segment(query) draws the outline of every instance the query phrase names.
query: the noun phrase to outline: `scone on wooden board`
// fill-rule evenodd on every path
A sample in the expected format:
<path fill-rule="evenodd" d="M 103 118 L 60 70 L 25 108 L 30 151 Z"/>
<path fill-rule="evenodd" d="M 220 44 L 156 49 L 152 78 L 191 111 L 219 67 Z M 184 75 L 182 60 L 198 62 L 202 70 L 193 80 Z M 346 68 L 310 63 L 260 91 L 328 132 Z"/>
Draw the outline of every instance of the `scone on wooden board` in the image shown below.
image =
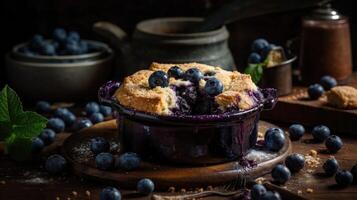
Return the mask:
<path fill-rule="evenodd" d="M 328 104 L 335 107 L 343 109 L 357 109 L 357 89 L 353 87 L 349 86 L 335 86 L 337 87 L 333 87 L 330 91 L 329 90 L 326 94 Z"/>

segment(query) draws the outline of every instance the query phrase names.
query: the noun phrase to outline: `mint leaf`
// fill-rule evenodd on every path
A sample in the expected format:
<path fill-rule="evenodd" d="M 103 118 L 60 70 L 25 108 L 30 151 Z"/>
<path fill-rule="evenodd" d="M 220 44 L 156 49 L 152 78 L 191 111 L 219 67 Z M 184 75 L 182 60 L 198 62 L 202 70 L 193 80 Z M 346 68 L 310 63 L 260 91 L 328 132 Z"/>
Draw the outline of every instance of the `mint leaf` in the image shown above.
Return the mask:
<path fill-rule="evenodd" d="M 249 64 L 249 66 L 245 69 L 244 73 L 249 74 L 251 76 L 252 80 L 255 84 L 258 84 L 261 79 L 263 75 L 263 65 L 265 64 Z"/>
<path fill-rule="evenodd" d="M 23 109 L 22 104 L 19 98 L 16 93 L 16 92 L 6 85 L 2 90 L 0 93 L 0 122 L 10 122 L 14 119 L 15 119 L 18 114 L 23 112 Z"/>
<path fill-rule="evenodd" d="M 10 156 L 13 159 L 17 161 L 22 161 L 26 160 L 31 156 L 32 148 L 32 138 L 17 136 L 14 134 L 13 134 L 5 141 L 6 147 L 6 151 Z"/>
<path fill-rule="evenodd" d="M 6 149 L 8 154 L 14 159 L 20 161 L 28 158 L 31 152 L 32 139 L 40 134 L 45 127 L 47 122 L 47 119 L 40 115 L 34 112 L 24 112 L 23 109 L 22 104 L 16 92 L 6 85 L 0 93 L 0 140 L 5 140 Z"/>

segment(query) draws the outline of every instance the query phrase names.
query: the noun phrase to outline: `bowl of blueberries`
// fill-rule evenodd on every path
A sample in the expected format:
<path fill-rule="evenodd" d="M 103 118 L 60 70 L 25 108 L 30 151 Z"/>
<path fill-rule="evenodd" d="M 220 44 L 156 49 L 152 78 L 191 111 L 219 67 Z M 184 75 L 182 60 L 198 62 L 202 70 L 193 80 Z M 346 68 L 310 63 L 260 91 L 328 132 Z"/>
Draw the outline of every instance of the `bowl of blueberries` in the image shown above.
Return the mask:
<path fill-rule="evenodd" d="M 106 44 L 96 41 L 82 39 L 77 31 L 67 31 L 62 28 L 56 28 L 53 32 L 51 38 L 45 38 L 43 35 L 35 34 L 30 41 L 15 46 L 6 56 L 6 71 L 9 84 L 24 98 L 31 100 L 35 100 L 44 99 L 48 100 L 73 101 L 81 100 L 82 97 L 95 96 L 95 91 L 109 78 L 112 71 L 113 51 Z"/>

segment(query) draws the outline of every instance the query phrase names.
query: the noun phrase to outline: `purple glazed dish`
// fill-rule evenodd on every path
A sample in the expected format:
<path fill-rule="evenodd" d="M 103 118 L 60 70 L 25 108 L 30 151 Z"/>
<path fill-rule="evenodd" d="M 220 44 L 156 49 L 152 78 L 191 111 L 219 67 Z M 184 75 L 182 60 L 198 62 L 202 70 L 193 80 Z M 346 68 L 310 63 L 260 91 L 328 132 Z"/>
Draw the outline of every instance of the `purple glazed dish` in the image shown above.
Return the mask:
<path fill-rule="evenodd" d="M 264 97 L 257 106 L 245 111 L 236 111 L 213 115 L 183 115 L 161 116 L 133 110 L 120 105 L 113 96 L 120 83 L 111 81 L 101 87 L 98 94 L 100 102 L 111 105 L 118 113 L 119 139 L 122 145 L 123 151 L 130 151 L 138 153 L 143 159 L 161 162 L 169 162 L 177 164 L 196 165 L 200 165 L 220 163 L 235 160 L 244 156 L 248 150 L 255 145 L 257 138 L 257 125 L 261 110 L 269 110 L 273 108 L 277 101 L 277 93 L 275 89 L 262 89 L 260 90 Z"/>

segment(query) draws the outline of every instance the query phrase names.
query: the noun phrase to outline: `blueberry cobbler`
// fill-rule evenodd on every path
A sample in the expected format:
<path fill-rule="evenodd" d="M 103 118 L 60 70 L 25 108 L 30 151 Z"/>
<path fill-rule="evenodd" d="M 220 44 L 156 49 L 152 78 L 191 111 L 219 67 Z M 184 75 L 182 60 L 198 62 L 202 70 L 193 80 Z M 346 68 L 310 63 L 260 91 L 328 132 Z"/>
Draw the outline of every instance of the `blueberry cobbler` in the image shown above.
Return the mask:
<path fill-rule="evenodd" d="M 197 63 L 177 64 L 168 64 L 152 63 L 148 70 L 141 70 L 125 78 L 115 95 L 118 102 L 122 105 L 136 110 L 159 115 L 198 115 L 217 114 L 235 111 L 244 111 L 256 106 L 262 98 L 262 95 L 257 87 L 251 79 L 250 75 L 240 73 L 236 71 L 227 71 L 217 67 Z"/>

